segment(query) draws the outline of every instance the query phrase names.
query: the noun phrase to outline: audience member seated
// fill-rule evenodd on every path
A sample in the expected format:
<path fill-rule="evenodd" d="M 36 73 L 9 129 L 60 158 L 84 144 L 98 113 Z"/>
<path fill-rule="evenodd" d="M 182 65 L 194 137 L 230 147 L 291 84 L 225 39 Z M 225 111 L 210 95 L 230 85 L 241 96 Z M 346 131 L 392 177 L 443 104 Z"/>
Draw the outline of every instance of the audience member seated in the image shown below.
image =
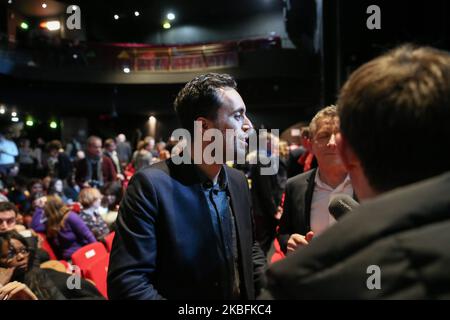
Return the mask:
<path fill-rule="evenodd" d="M 92 233 L 81 218 L 67 207 L 58 196 L 48 196 L 44 208 L 44 212 L 47 219 L 46 224 L 46 232 L 48 240 L 52 247 L 56 255 L 59 259 L 70 260 L 73 253 L 80 248 L 90 243 L 96 242 L 95 236 Z"/>
<path fill-rule="evenodd" d="M 80 191 L 79 197 L 79 201 L 82 205 L 83 209 L 79 215 L 89 228 L 92 232 L 97 240 L 101 240 L 110 233 L 110 231 L 107 225 L 100 215 L 98 211 L 100 207 L 102 199 L 102 195 L 97 189 L 93 188 L 85 188 Z"/>
<path fill-rule="evenodd" d="M 64 192 L 63 183 L 61 179 L 52 179 L 50 182 L 50 183 L 48 191 L 48 195 L 56 195 L 60 197 L 62 199 L 65 204 L 70 204 L 74 201 L 73 200 L 67 197 Z"/>
<path fill-rule="evenodd" d="M 34 250 L 30 248 L 27 242 L 21 235 L 14 231 L 11 231 L 6 233 L 0 234 L 0 299 L 4 299 L 6 294 L 11 294 L 11 287 L 18 288 L 22 288 L 18 294 L 7 297 L 7 299 L 46 300 L 89 299 L 103 299 L 101 295 L 95 287 L 89 282 L 80 278 L 80 289 L 74 290 L 70 290 L 67 285 L 70 275 L 66 273 L 60 272 L 50 269 L 42 269 L 34 263 Z"/>
<path fill-rule="evenodd" d="M 37 260 L 39 263 L 49 260 L 49 256 L 47 252 L 41 249 L 39 239 L 36 233 L 32 229 L 28 229 L 22 224 L 18 220 L 19 213 L 16 207 L 13 203 L 9 202 L 0 202 L 0 234 L 11 231 L 16 231 L 22 235 L 26 239 L 28 244 L 36 253 Z"/>

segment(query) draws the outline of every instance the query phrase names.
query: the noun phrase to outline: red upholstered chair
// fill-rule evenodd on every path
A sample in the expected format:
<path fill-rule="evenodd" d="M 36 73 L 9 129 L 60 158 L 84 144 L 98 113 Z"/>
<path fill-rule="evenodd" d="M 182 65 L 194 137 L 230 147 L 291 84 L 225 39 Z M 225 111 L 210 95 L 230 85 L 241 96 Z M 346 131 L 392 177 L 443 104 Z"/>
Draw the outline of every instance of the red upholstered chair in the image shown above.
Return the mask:
<path fill-rule="evenodd" d="M 84 273 L 85 273 L 85 278 L 93 281 L 96 287 L 103 296 L 107 299 L 107 275 L 109 263 L 109 254 L 107 254 L 97 260 L 88 266 Z"/>
<path fill-rule="evenodd" d="M 104 245 L 100 242 L 96 242 L 87 245 L 79 249 L 72 254 L 72 264 L 79 267 L 81 271 L 84 277 L 85 271 L 90 265 L 100 259 L 107 255 L 107 252 Z"/>

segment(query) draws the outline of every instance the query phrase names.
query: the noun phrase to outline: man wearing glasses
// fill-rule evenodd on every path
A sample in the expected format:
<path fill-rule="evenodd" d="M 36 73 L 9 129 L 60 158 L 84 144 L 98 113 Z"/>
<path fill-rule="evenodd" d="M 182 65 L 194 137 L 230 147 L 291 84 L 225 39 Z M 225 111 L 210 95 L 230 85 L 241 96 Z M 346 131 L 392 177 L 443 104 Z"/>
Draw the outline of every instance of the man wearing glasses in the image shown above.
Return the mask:
<path fill-rule="evenodd" d="M 331 196 L 342 193 L 353 196 L 353 189 L 348 174 L 338 154 L 336 147 L 336 135 L 339 131 L 339 121 L 336 106 L 329 106 L 317 112 L 310 124 L 312 151 L 318 162 L 318 168 L 290 178 L 287 183 L 283 215 L 281 219 L 278 237 L 281 248 L 287 255 L 302 246 L 308 245 L 312 238 L 320 234 L 337 221 L 329 212 L 328 205 Z"/>

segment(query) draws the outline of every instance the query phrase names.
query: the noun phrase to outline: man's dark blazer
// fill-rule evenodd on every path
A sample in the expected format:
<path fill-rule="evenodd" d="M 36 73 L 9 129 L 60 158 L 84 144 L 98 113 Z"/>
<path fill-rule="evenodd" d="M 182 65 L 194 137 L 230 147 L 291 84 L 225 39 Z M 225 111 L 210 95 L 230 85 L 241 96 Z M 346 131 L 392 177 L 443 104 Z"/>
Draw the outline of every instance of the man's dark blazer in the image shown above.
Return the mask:
<path fill-rule="evenodd" d="M 138 171 L 131 180 L 119 211 L 116 231 L 111 254 L 108 275 L 108 294 L 110 299 L 224 299 L 228 297 L 224 290 L 224 281 L 229 281 L 221 276 L 225 267 L 224 259 L 218 246 L 209 209 L 195 165 L 185 164 L 175 165 L 170 159 Z M 254 299 L 262 282 L 266 262 L 259 245 L 254 241 L 250 199 L 246 178 L 240 171 L 224 166 L 227 176 L 232 209 L 235 215 L 239 256 L 241 294 L 244 299 Z"/>
<path fill-rule="evenodd" d="M 297 233 L 304 235 L 311 230 L 310 223 L 311 204 L 314 191 L 316 173 L 318 169 L 313 169 L 289 179 L 286 186 L 285 197 L 282 216 L 280 222 L 278 234 L 278 241 L 283 252 L 286 253 L 287 249 L 287 243 L 291 234 Z"/>
<path fill-rule="evenodd" d="M 391 191 L 365 203 L 340 220 L 319 237 L 313 239 L 309 245 L 293 253 L 283 260 L 272 265 L 267 274 L 268 289 L 260 298 L 293 299 L 450 299 L 450 195 L 450 171 L 434 178 Z M 375 278 L 379 278 L 379 286 L 377 286 Z"/>

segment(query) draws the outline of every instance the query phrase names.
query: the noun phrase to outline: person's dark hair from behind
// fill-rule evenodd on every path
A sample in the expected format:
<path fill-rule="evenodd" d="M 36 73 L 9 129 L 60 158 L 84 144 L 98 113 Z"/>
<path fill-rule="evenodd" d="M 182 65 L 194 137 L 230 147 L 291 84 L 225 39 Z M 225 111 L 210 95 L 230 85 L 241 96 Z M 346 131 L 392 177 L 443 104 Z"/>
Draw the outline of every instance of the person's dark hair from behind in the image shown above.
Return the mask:
<path fill-rule="evenodd" d="M 369 182 L 376 191 L 383 192 L 440 174 L 450 169 L 450 155 L 448 151 L 450 132 L 450 53 L 427 47 L 415 48 L 409 44 L 395 49 L 363 65 L 352 74 L 341 91 L 338 103 L 341 131 L 356 154 L 360 159 Z"/>
<path fill-rule="evenodd" d="M 3 201 L 4 202 L 0 202 L 0 212 L 11 211 L 13 211 L 16 215 L 17 217 L 18 212 L 17 208 L 15 204 L 11 202 Z"/>
<path fill-rule="evenodd" d="M 182 126 L 190 132 L 193 133 L 194 121 L 199 117 L 204 117 L 215 121 L 218 110 L 223 103 L 218 89 L 225 88 L 237 89 L 237 85 L 234 79 L 230 75 L 224 74 L 210 73 L 199 76 L 188 82 L 178 94 L 174 103 L 174 107 Z"/>

